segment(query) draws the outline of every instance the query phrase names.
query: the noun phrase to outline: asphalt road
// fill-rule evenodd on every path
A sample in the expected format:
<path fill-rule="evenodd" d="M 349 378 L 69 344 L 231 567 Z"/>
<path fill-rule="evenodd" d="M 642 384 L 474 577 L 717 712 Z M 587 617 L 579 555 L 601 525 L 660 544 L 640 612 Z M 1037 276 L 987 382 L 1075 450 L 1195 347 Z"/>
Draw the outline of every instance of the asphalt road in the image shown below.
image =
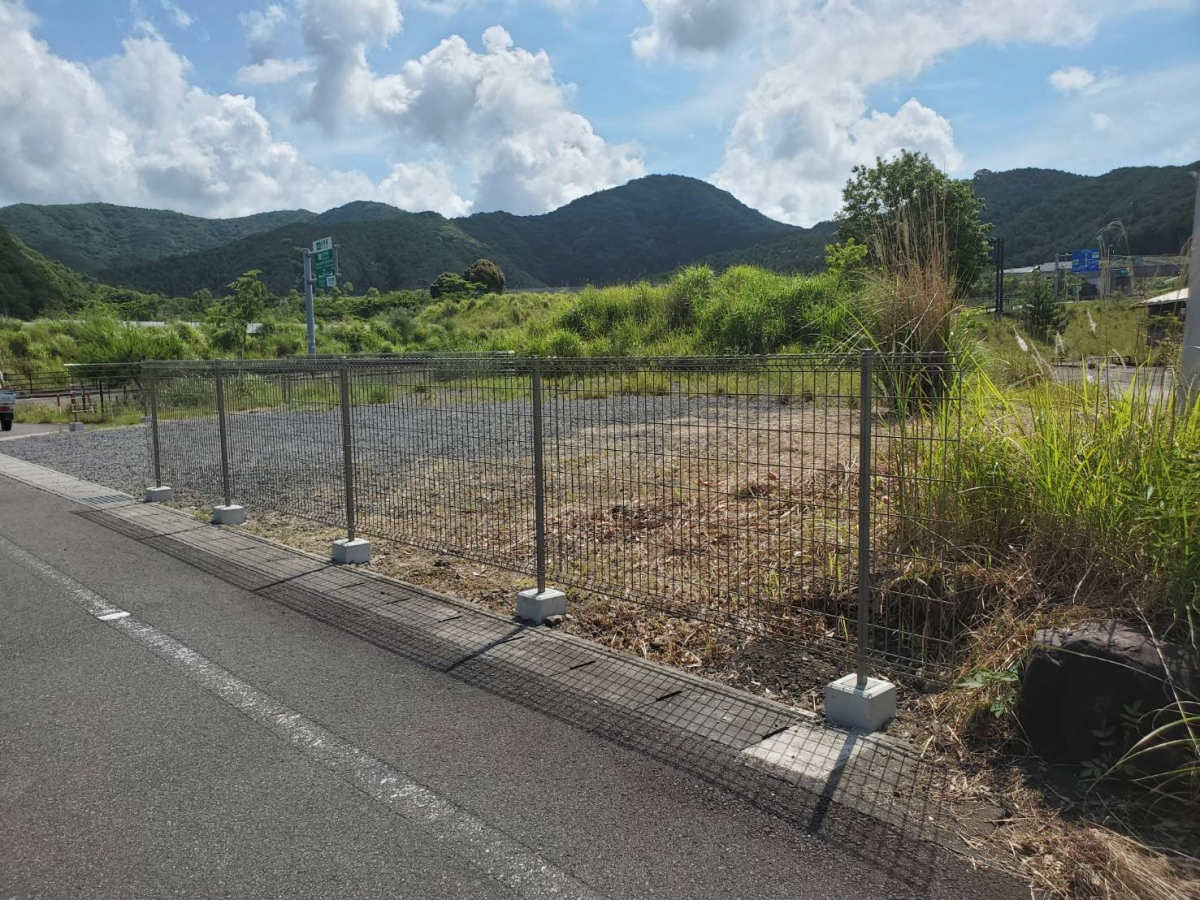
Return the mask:
<path fill-rule="evenodd" d="M 1014 898 L 1027 896 L 1019 885 L 947 855 L 915 881 L 897 881 L 895 859 L 903 845 L 851 852 L 803 826 L 769 816 L 744 801 L 664 764 L 301 616 L 77 515 L 79 507 L 0 476 L 0 823 L 0 898 L 385 898 L 814 898 Z"/>

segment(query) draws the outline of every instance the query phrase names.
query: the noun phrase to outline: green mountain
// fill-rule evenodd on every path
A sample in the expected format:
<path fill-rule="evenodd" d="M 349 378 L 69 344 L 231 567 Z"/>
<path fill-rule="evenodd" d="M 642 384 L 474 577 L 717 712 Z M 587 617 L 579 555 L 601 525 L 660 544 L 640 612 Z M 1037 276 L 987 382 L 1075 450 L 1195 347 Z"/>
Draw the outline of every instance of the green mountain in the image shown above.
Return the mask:
<path fill-rule="evenodd" d="M 260 268 L 272 292 L 285 293 L 300 284 L 301 259 L 297 249 L 320 237 L 332 234 L 339 246 L 339 269 L 356 290 L 426 287 L 442 271 L 461 272 L 481 256 L 500 263 L 512 288 L 610 283 L 657 275 L 717 252 L 734 253 L 805 231 L 770 219 L 704 181 L 676 176 L 650 176 L 576 200 L 553 212 L 532 217 L 490 212 L 450 221 L 435 213 L 409 213 L 381 203 L 357 202 L 328 211 L 300 225 L 290 225 L 196 253 L 105 269 L 96 274 L 103 281 L 167 294 L 189 294 L 203 287 L 217 292 L 245 269 Z"/>
<path fill-rule="evenodd" d="M 535 287 L 541 283 L 522 269 L 518 260 L 492 250 L 461 230 L 457 224 L 433 212 L 410 213 L 388 207 L 395 215 L 363 221 L 341 220 L 337 209 L 304 224 L 293 224 L 197 253 L 104 270 L 97 275 L 108 284 L 134 286 L 141 290 L 184 297 L 204 288 L 219 295 L 232 280 L 245 271 L 258 268 L 272 293 L 282 295 L 300 286 L 303 266 L 301 249 L 319 238 L 332 235 L 338 246 L 338 261 L 343 281 L 350 281 L 358 294 L 373 286 L 381 290 L 426 287 L 443 271 L 461 271 L 481 257 L 490 256 L 502 266 L 512 287 Z"/>
<path fill-rule="evenodd" d="M 479 241 L 523 262 L 525 268 L 542 282 L 552 286 L 624 282 L 669 271 L 714 253 L 736 253 L 804 230 L 772 220 L 737 200 L 730 194 L 701 180 L 678 176 L 652 175 L 575 200 L 552 212 L 535 216 L 516 216 L 503 212 L 481 213 L 457 221 L 460 226 Z"/>
<path fill-rule="evenodd" d="M 706 182 L 679 176 L 650 176 L 579 199 L 544 215 L 520 216 L 494 211 L 451 220 L 431 212 L 411 213 L 377 202 L 353 202 L 318 215 L 298 210 L 225 220 L 207 220 L 173 213 L 94 204 L 40 207 L 23 204 L 0 210 L 0 221 L 32 247 L 111 284 L 174 295 L 189 295 L 202 288 L 218 293 L 243 270 L 261 269 L 272 292 L 283 294 L 300 285 L 301 247 L 329 234 L 338 242 L 341 273 L 358 290 L 426 287 L 441 271 L 461 272 L 477 258 L 488 257 L 502 265 L 512 288 L 612 283 L 665 274 L 687 263 L 706 262 L 720 269 L 743 261 L 779 271 L 814 271 L 824 266 L 824 246 L 834 240 L 834 222 L 799 228 L 774 221 Z M 1117 219 L 1125 229 L 1108 228 L 1105 240 L 1119 252 L 1175 254 L 1190 232 L 1194 185 L 1186 167 L 1136 167 L 1092 177 L 1041 169 L 977 172 L 972 183 L 987 205 L 985 217 L 1006 241 L 1006 260 L 1013 265 L 1042 262 L 1059 253 L 1097 245 L 1096 234 Z"/>
<path fill-rule="evenodd" d="M 314 214 L 305 210 L 278 211 L 230 219 L 207 219 L 164 210 L 152 210 L 101 203 L 46 205 L 17 204 L 0 209 L 0 225 L 19 237 L 30 247 L 81 272 L 93 272 L 116 265 L 127 265 L 205 250 L 245 237 L 314 218 Z"/>
<path fill-rule="evenodd" d="M 82 302 L 96 295 L 98 286 L 85 280 L 79 275 L 60 263 L 51 260 L 31 249 L 4 229 L 0 227 L 0 315 L 29 319 L 50 311 L 64 311 L 74 309 Z"/>
<path fill-rule="evenodd" d="M 1055 170 L 1027 168 L 1002 172 L 978 171 L 973 178 L 974 190 L 987 203 L 985 218 L 993 224 L 993 234 L 1005 238 L 1006 265 L 1030 265 L 1054 259 L 1054 254 L 1099 246 L 1097 235 L 1114 221 L 1121 224 L 1105 231 L 1104 240 L 1117 253 L 1146 254 L 1178 254 L 1191 232 L 1196 186 L 1187 166 L 1150 167 L 1120 168 L 1099 176 L 1083 176 Z"/>

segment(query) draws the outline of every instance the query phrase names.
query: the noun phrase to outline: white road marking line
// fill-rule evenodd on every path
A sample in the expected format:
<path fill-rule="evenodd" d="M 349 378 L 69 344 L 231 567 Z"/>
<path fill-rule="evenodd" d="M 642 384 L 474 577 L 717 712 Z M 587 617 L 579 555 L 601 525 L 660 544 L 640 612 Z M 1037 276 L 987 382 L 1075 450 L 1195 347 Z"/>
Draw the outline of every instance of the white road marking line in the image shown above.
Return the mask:
<path fill-rule="evenodd" d="M 346 741 L 244 681 L 167 634 L 110 605 L 102 596 L 0 535 L 0 551 L 61 587 L 84 610 L 168 662 L 173 668 L 346 781 L 410 823 L 432 832 L 438 839 L 454 846 L 476 867 L 527 900 L 599 900 L 602 896 L 494 827 L 431 790 L 409 779 L 405 774 Z"/>

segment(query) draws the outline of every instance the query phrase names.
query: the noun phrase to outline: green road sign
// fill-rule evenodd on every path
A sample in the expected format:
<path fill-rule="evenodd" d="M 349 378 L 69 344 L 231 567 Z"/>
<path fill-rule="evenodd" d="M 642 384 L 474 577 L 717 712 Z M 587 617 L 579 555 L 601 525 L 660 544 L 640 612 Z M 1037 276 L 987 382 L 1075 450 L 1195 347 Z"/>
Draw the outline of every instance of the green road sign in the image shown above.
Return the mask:
<path fill-rule="evenodd" d="M 313 279 L 318 287 L 331 287 L 336 286 L 336 272 L 335 251 L 331 248 L 320 250 L 312 254 Z"/>

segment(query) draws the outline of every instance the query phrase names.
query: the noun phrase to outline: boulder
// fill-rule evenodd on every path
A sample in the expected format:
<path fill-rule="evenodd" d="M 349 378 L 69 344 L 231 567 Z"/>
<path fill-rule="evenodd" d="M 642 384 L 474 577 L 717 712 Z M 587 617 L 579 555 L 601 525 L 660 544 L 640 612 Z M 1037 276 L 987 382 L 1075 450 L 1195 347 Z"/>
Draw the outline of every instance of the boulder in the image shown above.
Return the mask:
<path fill-rule="evenodd" d="M 1191 649 L 1161 642 L 1158 649 L 1146 630 L 1110 620 L 1081 624 L 1070 629 L 1038 631 L 1027 662 L 1021 684 L 1018 717 L 1033 751 L 1051 763 L 1078 764 L 1090 761 L 1111 764 L 1155 726 L 1153 713 L 1174 702 L 1167 678 L 1173 679 L 1181 694 L 1196 693 L 1200 686 L 1196 654 Z"/>

